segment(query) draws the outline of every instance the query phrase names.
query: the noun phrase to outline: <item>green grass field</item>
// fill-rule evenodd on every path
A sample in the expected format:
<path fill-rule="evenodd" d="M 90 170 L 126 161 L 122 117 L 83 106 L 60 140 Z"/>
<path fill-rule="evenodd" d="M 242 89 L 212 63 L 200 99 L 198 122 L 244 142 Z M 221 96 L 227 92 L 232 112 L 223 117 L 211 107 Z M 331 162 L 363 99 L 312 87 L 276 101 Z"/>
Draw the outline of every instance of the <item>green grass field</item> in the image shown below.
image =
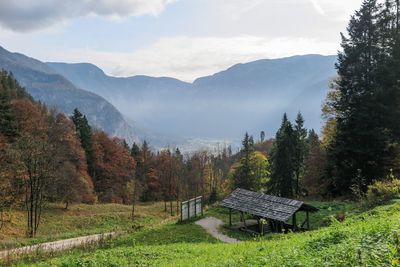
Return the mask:
<path fill-rule="evenodd" d="M 400 266 L 399 260 L 400 254 L 399 236 L 400 226 L 400 201 L 395 201 L 389 204 L 364 211 L 350 202 L 339 202 L 313 203 L 321 209 L 319 213 L 314 216 L 314 230 L 302 233 L 276 234 L 268 235 L 262 238 L 247 237 L 242 235 L 242 239 L 249 240 L 235 244 L 227 244 L 221 243 L 210 237 L 203 229 L 192 223 L 180 224 L 167 220 L 150 228 L 144 228 L 134 231 L 111 242 L 98 249 L 80 250 L 74 250 L 52 258 L 33 261 L 21 261 L 14 266 Z M 206 212 L 206 216 L 215 216 L 227 221 L 226 212 L 219 208 L 212 208 Z M 344 222 L 339 222 L 332 218 L 342 213 L 346 214 Z"/>
<path fill-rule="evenodd" d="M 7 216 L 9 220 L 0 231 L 0 249 L 9 248 L 74 237 L 93 234 L 116 231 L 129 231 L 132 229 L 131 212 L 131 206 L 115 204 L 79 205 L 71 205 L 69 209 L 65 210 L 62 205 L 49 204 L 43 212 L 41 224 L 36 238 L 32 239 L 27 239 L 25 233 L 26 219 L 24 210 L 14 210 Z M 135 225 L 138 227 L 145 225 L 157 225 L 162 224 L 171 220 L 169 214 L 164 212 L 164 207 L 162 203 L 141 204 L 137 206 Z"/>

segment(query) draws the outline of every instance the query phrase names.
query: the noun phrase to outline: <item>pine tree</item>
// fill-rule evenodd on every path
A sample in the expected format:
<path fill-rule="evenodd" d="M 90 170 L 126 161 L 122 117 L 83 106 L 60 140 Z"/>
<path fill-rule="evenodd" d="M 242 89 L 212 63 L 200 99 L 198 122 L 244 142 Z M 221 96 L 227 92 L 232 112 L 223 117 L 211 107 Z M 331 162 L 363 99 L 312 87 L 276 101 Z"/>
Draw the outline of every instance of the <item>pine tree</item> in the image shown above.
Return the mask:
<path fill-rule="evenodd" d="M 271 158 L 271 178 L 269 186 L 269 191 L 280 196 L 285 197 L 293 197 L 294 162 L 293 157 L 295 149 L 294 142 L 294 133 L 292 125 L 288 119 L 286 113 L 285 113 L 283 117 L 281 126 L 276 135 L 276 139 L 273 148 Z"/>
<path fill-rule="evenodd" d="M 304 169 L 304 162 L 307 151 L 306 141 L 307 135 L 307 130 L 304 126 L 304 120 L 302 114 L 299 112 L 296 119 L 296 123 L 294 127 L 294 160 L 293 165 L 295 173 L 295 192 L 296 196 L 299 196 L 300 182 L 300 177 Z"/>
<path fill-rule="evenodd" d="M 11 105 L 11 99 L 9 93 L 9 89 L 7 88 L 2 88 L 0 84 L 0 133 L 7 137 L 7 138 L 11 139 L 17 136 L 18 132 L 16 125 L 16 122 L 12 112 Z"/>
<path fill-rule="evenodd" d="M 27 95 L 24 89 L 20 87 L 18 83 L 14 78 L 11 73 L 4 71 L 0 71 L 0 134 L 6 137 L 10 140 L 12 140 L 17 137 L 18 133 L 18 129 L 16 120 L 13 113 L 11 104 L 11 100 L 17 98 L 25 98 Z"/>
<path fill-rule="evenodd" d="M 86 117 L 76 108 L 74 111 L 73 115 L 71 118 L 74 123 L 83 148 L 85 152 L 87 161 L 89 175 L 94 179 L 95 179 L 94 161 L 92 138 L 92 130 L 90 126 Z"/>
<path fill-rule="evenodd" d="M 234 177 L 234 187 L 237 188 L 241 188 L 250 190 L 254 189 L 252 182 L 251 156 L 254 150 L 254 144 L 253 139 L 247 132 L 242 142 L 241 158 L 240 165 L 240 166 L 236 171 Z"/>
<path fill-rule="evenodd" d="M 262 131 L 260 133 L 260 139 L 261 143 L 263 143 L 265 139 L 265 133 L 266 132 Z"/>
<path fill-rule="evenodd" d="M 140 154 L 140 149 L 138 145 L 134 142 L 132 145 L 131 150 L 131 155 L 136 161 L 139 156 Z"/>
<path fill-rule="evenodd" d="M 379 31 L 381 37 L 380 48 L 383 51 L 380 60 L 380 69 L 378 73 L 378 81 L 381 86 L 380 91 L 380 102 L 378 105 L 383 109 L 379 112 L 382 114 L 382 122 L 384 125 L 385 133 L 387 137 L 386 148 L 388 152 L 384 161 L 385 165 L 385 174 L 393 172 L 396 176 L 400 175 L 400 81 L 398 77 L 400 76 L 400 38 L 399 21 L 400 17 L 399 8 L 400 10 L 399 0 L 388 0 L 380 15 L 380 19 L 378 23 Z"/>
<path fill-rule="evenodd" d="M 340 194 L 351 193 L 350 189 L 356 178 L 361 175 L 366 183 L 365 187 L 376 179 L 384 175 L 384 163 L 386 136 L 382 125 L 383 117 L 378 90 L 380 86 L 377 80 L 378 67 L 382 56 L 380 35 L 377 24 L 380 7 L 375 0 L 365 0 L 361 8 L 351 19 L 347 30 L 349 36 L 342 35 L 342 44 L 343 52 L 339 53 L 337 66 L 339 78 L 337 84 L 339 95 L 333 104 L 337 114 L 336 136 L 334 141 L 328 149 L 330 165 L 328 169 L 329 175 L 333 177 L 333 193 Z"/>

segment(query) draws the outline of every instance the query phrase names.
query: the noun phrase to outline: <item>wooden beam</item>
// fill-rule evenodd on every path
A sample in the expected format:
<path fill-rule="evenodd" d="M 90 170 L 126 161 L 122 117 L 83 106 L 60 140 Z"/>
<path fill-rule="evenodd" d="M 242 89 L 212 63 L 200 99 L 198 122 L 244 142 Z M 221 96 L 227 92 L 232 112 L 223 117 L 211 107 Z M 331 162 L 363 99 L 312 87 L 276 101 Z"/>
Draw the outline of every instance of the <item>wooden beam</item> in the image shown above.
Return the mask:
<path fill-rule="evenodd" d="M 202 195 L 200 199 L 201 203 L 201 216 L 203 216 L 203 197 Z"/>
<path fill-rule="evenodd" d="M 197 217 L 197 198 L 195 198 L 194 201 L 194 217 Z"/>
<path fill-rule="evenodd" d="M 190 201 L 187 202 L 188 208 L 188 219 L 190 219 Z"/>
<path fill-rule="evenodd" d="M 229 226 L 232 226 L 232 215 L 231 217 L 232 210 L 233 209 L 229 208 Z"/>
<path fill-rule="evenodd" d="M 307 230 L 310 230 L 309 215 L 309 211 L 306 211 L 306 216 L 307 226 Z"/>
<path fill-rule="evenodd" d="M 180 216 L 182 222 L 183 220 L 183 218 L 182 205 L 183 207 L 182 202 L 180 202 L 180 209 L 181 207 Z M 179 205 L 179 204 L 178 203 L 178 205 Z"/>
<path fill-rule="evenodd" d="M 292 217 L 293 231 L 297 231 L 297 223 L 296 216 L 296 212 L 295 212 Z"/>
<path fill-rule="evenodd" d="M 243 223 L 245 228 L 247 229 L 247 227 L 244 216 L 244 214 L 241 210 L 241 220 Z"/>

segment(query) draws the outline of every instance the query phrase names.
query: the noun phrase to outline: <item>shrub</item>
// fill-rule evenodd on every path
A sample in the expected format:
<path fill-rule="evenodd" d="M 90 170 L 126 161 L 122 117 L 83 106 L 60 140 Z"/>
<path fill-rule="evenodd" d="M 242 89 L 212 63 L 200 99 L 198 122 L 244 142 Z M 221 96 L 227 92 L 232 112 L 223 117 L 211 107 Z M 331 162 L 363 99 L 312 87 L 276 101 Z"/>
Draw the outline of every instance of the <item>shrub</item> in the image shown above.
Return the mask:
<path fill-rule="evenodd" d="M 381 204 L 387 202 L 400 196 L 400 180 L 398 179 L 392 179 L 394 180 L 386 181 L 377 181 L 368 187 L 367 196 L 367 200 L 368 204 L 372 205 Z"/>

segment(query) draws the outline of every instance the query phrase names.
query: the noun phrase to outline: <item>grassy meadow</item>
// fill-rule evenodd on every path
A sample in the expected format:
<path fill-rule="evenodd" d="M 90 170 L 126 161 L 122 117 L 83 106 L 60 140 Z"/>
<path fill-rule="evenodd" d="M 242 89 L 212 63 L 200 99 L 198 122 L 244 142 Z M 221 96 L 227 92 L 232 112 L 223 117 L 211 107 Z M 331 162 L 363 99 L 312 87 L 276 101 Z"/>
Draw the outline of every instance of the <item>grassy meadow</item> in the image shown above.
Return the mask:
<path fill-rule="evenodd" d="M 44 256 L 37 258 L 25 259 L 13 264 L 16 266 L 400 266 L 399 260 L 400 254 L 399 236 L 400 226 L 400 201 L 394 201 L 385 205 L 370 209 L 363 209 L 350 202 L 318 202 L 312 203 L 320 208 L 320 212 L 312 216 L 312 225 L 314 230 L 308 232 L 283 234 L 270 234 L 263 237 L 258 237 L 222 229 L 226 234 L 240 238 L 243 242 L 232 244 L 221 243 L 210 236 L 201 228 L 192 222 L 186 223 L 176 223 L 176 218 L 171 217 L 159 220 L 154 224 L 147 224 L 143 227 L 132 229 L 126 234 L 97 248 L 77 249 L 50 257 Z M 220 218 L 226 222 L 228 218 L 226 210 L 217 207 L 213 207 L 206 211 L 205 216 L 212 216 Z M 162 204 L 159 209 L 153 206 L 151 210 L 157 210 L 162 213 Z M 337 217 L 344 218 L 343 222 L 338 222 Z M 233 217 L 238 220 L 237 214 Z"/>
<path fill-rule="evenodd" d="M 30 239 L 26 238 L 26 212 L 23 210 L 13 210 L 5 215 L 7 220 L 0 232 L 0 249 L 10 248 L 50 241 L 106 232 L 121 231 L 130 231 L 134 228 L 140 228 L 147 225 L 158 225 L 171 220 L 171 216 L 164 212 L 164 207 L 163 203 L 150 203 L 137 205 L 135 215 L 135 221 L 132 225 L 131 214 L 132 210 L 131 206 L 116 204 L 105 204 L 87 205 L 83 204 L 75 205 L 71 205 L 66 211 L 63 205 L 54 204 L 50 204 L 43 210 L 42 219 L 36 238 Z"/>

